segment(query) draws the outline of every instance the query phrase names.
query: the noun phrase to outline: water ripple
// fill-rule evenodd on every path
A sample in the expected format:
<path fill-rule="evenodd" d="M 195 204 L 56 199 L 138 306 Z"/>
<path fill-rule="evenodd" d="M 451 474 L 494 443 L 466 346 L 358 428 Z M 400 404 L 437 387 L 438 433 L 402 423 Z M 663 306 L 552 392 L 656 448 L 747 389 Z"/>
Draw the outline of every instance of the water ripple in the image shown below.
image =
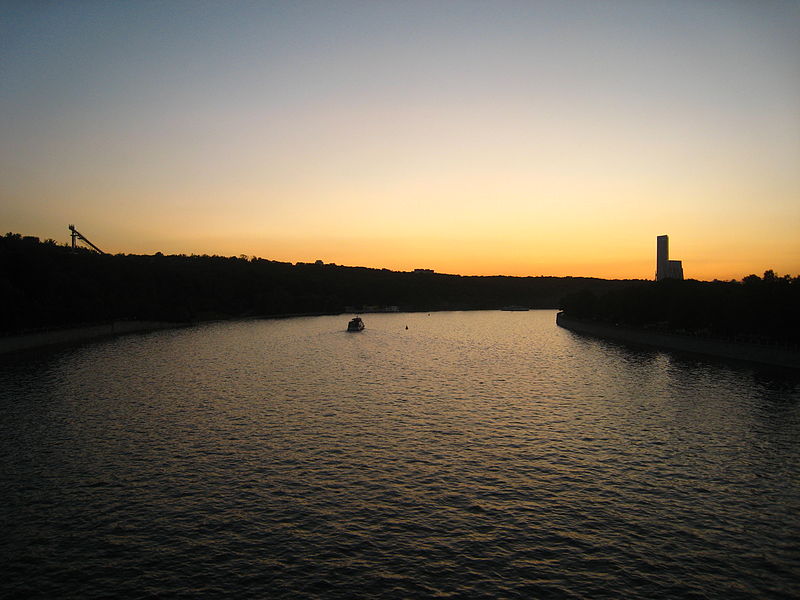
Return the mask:
<path fill-rule="evenodd" d="M 129 336 L 76 348 L 3 359 L 0 365 L 0 516 L 3 526 L 0 594 L 10 598 L 355 598 L 791 598 L 800 596 L 800 555 L 795 544 L 800 526 L 800 382 L 790 376 L 605 343 L 556 329 L 552 311 L 501 312 L 371 315 L 362 334 L 346 334 L 340 317 L 213 324 L 181 331 Z"/>

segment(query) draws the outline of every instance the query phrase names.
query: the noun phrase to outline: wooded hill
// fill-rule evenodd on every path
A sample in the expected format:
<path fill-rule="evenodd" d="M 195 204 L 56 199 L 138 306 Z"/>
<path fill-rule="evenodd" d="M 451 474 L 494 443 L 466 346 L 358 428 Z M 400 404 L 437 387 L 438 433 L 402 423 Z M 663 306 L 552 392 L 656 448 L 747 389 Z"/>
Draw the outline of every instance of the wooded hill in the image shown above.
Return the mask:
<path fill-rule="evenodd" d="M 768 270 L 762 278 L 751 274 L 739 282 L 611 280 L 576 277 L 488 277 L 449 275 L 430 272 L 405 272 L 317 263 L 287 263 L 255 258 L 210 256 L 104 254 L 10 233 L 0 238 L 0 332 L 9 333 L 120 320 L 152 320 L 186 322 L 217 318 L 311 314 L 337 314 L 353 308 L 397 306 L 401 311 L 496 309 L 514 305 L 536 308 L 561 308 L 572 317 L 636 327 L 719 336 L 749 336 L 755 339 L 800 345 L 800 277 L 778 276 Z"/>
<path fill-rule="evenodd" d="M 747 275 L 742 281 L 712 282 L 666 280 L 658 282 L 632 282 L 622 287 L 599 293 L 588 289 L 565 296 L 561 304 L 565 314 L 571 317 L 630 327 L 725 338 L 737 338 L 757 342 L 771 342 L 800 346 L 800 277 L 779 276 L 769 269 L 763 276 Z"/>
<path fill-rule="evenodd" d="M 102 255 L 84 248 L 73 249 L 50 240 L 41 243 L 37 238 L 10 233 L 0 238 L 0 293 L 5 307 L 0 313 L 0 331 L 7 333 L 118 320 L 192 321 L 213 318 L 299 314 L 337 314 L 348 308 L 397 306 L 403 311 L 495 309 L 514 304 L 534 308 L 558 308 L 563 296 L 583 290 L 598 294 L 628 285 L 632 282 L 574 277 L 483 277 L 450 275 L 427 272 L 404 272 L 327 264 L 294 264 L 255 258 L 187 255 Z"/>

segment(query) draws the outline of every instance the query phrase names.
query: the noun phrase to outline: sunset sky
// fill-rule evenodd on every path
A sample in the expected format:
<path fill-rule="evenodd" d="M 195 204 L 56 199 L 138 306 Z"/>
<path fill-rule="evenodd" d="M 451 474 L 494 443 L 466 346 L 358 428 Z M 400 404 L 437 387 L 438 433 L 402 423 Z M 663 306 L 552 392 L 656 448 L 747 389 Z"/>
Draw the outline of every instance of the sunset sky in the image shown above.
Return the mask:
<path fill-rule="evenodd" d="M 682 260 L 686 277 L 732 279 L 767 270 L 800 275 L 800 1 L 456 1 L 54 2 L 0 1 L 0 228 L 67 242 L 70 222 L 106 252 L 253 255 L 284 261 L 315 261 L 403 270 L 426 267 L 444 273 L 653 278 L 656 235 L 670 234 L 672 258 Z"/>

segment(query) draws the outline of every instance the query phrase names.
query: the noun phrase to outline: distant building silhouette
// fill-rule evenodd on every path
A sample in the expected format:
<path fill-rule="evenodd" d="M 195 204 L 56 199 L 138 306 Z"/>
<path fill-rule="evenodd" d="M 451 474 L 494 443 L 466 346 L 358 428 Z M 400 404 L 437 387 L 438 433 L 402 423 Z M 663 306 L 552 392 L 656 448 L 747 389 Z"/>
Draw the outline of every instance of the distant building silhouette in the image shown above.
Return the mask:
<path fill-rule="evenodd" d="M 656 278 L 657 282 L 669 278 L 683 280 L 683 275 L 682 262 L 677 260 L 669 260 L 669 240 L 667 235 L 662 235 L 657 237 Z"/>

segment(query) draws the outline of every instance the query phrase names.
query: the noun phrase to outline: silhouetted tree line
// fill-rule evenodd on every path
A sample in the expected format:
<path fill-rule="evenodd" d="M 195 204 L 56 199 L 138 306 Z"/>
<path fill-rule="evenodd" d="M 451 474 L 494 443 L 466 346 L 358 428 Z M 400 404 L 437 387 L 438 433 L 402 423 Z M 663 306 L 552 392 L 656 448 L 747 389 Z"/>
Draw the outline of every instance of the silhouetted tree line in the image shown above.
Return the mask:
<path fill-rule="evenodd" d="M 257 258 L 186 255 L 102 255 L 84 248 L 73 249 L 50 240 L 41 243 L 38 238 L 10 233 L 0 238 L 0 293 L 5 307 L 0 313 L 0 331 L 5 332 L 86 324 L 114 320 L 145 320 L 190 321 L 214 318 L 300 314 L 337 314 L 349 307 L 398 305 L 401 310 L 439 310 L 494 309 L 509 305 L 521 305 L 536 308 L 556 308 L 564 295 L 584 289 L 600 294 L 630 282 L 585 278 L 527 277 L 475 277 L 338 266 L 330 264 L 285 263 Z"/>
<path fill-rule="evenodd" d="M 778 276 L 771 270 L 767 270 L 763 277 L 748 275 L 741 281 L 724 281 L 705 282 L 690 280 L 641 281 L 602 293 L 590 290 L 584 290 L 564 296 L 561 306 L 565 314 L 574 318 L 595 320 L 625 326 L 720 337 L 746 337 L 754 340 L 800 344 L 800 277 Z"/>

